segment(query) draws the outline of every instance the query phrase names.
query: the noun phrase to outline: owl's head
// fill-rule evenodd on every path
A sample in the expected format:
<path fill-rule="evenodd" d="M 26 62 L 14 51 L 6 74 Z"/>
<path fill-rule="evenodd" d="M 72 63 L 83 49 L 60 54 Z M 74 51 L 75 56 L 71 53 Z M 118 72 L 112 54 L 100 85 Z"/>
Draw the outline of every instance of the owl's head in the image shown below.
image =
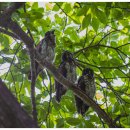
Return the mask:
<path fill-rule="evenodd" d="M 55 30 L 51 30 L 45 33 L 45 37 L 52 35 L 54 35 Z"/>
<path fill-rule="evenodd" d="M 83 76 L 87 76 L 91 78 L 95 77 L 94 76 L 94 73 L 92 69 L 89 68 L 85 68 L 82 73 Z"/>
<path fill-rule="evenodd" d="M 49 31 L 45 33 L 45 37 L 47 44 L 49 44 L 51 46 L 56 46 L 56 40 L 55 33 L 54 35 L 55 30 L 50 30 L 52 31 Z"/>
<path fill-rule="evenodd" d="M 62 55 L 62 61 L 72 62 L 73 61 L 73 57 L 72 53 L 68 51 L 64 51 Z"/>

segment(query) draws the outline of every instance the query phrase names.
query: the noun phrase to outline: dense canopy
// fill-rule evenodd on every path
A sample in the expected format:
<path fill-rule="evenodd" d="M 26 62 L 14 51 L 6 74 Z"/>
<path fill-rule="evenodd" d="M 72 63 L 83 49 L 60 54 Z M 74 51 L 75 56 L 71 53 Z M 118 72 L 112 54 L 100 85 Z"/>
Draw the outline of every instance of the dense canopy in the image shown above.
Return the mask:
<path fill-rule="evenodd" d="M 33 100 L 31 94 L 31 81 L 28 80 L 28 75 L 30 68 L 30 59 L 28 50 L 30 46 L 31 40 L 35 43 L 34 48 L 44 37 L 46 32 L 54 29 L 56 37 L 55 58 L 53 65 L 57 68 L 61 62 L 61 56 L 64 50 L 70 51 L 79 64 L 76 69 L 77 73 L 77 77 L 81 76 L 82 70 L 86 67 L 93 69 L 95 77 L 96 89 L 96 94 L 94 98 L 95 103 L 106 113 L 106 120 L 104 120 L 103 116 L 98 107 L 94 109 L 94 105 L 90 103 L 90 107 L 84 116 L 77 113 L 73 89 L 68 89 L 67 93 L 63 96 L 59 104 L 55 99 L 55 74 L 48 68 L 36 78 L 35 91 L 35 102 L 37 114 L 37 118 L 38 126 L 42 128 L 98 128 L 106 128 L 114 126 L 109 124 L 109 118 L 112 119 L 112 124 L 126 128 L 130 127 L 130 53 L 130 3 L 121 3 L 111 2 L 107 3 L 89 2 L 76 2 L 72 3 L 62 2 L 52 2 L 48 3 L 36 2 L 30 2 L 22 3 L 22 6 L 17 6 L 13 3 L 9 3 L 0 3 L 0 77 L 24 109 L 30 115 L 32 115 L 32 105 L 31 100 Z M 31 39 L 29 44 L 26 36 L 22 35 L 22 32 L 18 33 L 20 27 L 30 39 Z M 13 28 L 16 22 L 19 28 Z M 10 26 L 12 21 L 12 27 Z"/>

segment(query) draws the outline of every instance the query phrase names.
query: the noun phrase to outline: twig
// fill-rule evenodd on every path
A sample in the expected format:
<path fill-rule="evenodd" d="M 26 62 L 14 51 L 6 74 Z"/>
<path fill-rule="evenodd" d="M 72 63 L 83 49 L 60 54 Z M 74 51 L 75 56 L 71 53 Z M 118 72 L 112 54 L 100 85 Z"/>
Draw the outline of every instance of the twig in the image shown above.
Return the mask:
<path fill-rule="evenodd" d="M 113 31 L 112 31 L 108 33 L 105 35 L 104 36 L 96 45 L 98 45 L 108 36 L 112 33 L 120 30 L 115 30 Z"/>
<path fill-rule="evenodd" d="M 126 44 L 121 45 L 116 48 L 119 48 L 125 46 L 130 45 L 130 43 L 126 43 Z"/>
<path fill-rule="evenodd" d="M 32 34 L 29 28 L 27 27 L 28 32 L 33 41 L 34 41 Z M 24 12 L 26 13 L 27 12 L 26 9 L 26 4 L 24 4 Z M 26 18 L 26 20 L 27 20 L 27 19 Z"/>
<path fill-rule="evenodd" d="M 71 19 L 76 23 L 77 23 L 74 19 L 65 12 L 58 3 L 55 4 L 61 9 L 63 13 Z"/>
<path fill-rule="evenodd" d="M 12 63 L 12 65 L 13 65 L 20 71 L 22 71 L 20 72 L 24 74 L 24 72 L 21 67 L 20 69 L 16 64 Z M 8 62 L 10 62 L 7 58 L 1 55 L 4 60 Z M 9 68 L 9 67 L 8 66 L 8 68 Z"/>
<path fill-rule="evenodd" d="M 130 63 L 123 65 L 110 67 L 108 66 L 104 67 L 106 66 L 101 66 L 101 67 L 91 64 L 87 62 L 86 62 L 76 59 L 77 62 L 82 62 L 80 63 L 86 64 L 99 69 L 117 69 L 125 67 L 129 65 L 130 65 Z"/>
<path fill-rule="evenodd" d="M 93 47 L 91 48 L 96 47 L 103 46 L 99 44 L 108 36 L 112 33 L 120 30 L 116 30 L 112 31 L 108 33 L 105 35 L 104 36 L 102 39 L 100 39 L 98 43 L 94 45 L 91 45 L 94 40 L 95 39 L 97 35 L 95 36 L 94 37 L 91 42 L 89 46 L 86 47 L 75 52 L 74 54 L 76 54 L 80 52 L 85 51 L 90 48 Z M 100 34 L 99 32 L 98 36 Z M 109 47 L 109 46 L 108 45 L 108 47 Z"/>
<path fill-rule="evenodd" d="M 16 52 L 14 54 L 12 61 L 11 61 L 9 69 L 5 76 L 4 81 L 8 75 L 9 72 L 11 68 L 14 61 L 15 57 L 18 52 L 20 47 L 21 47 L 22 43 L 21 43 L 16 50 Z"/>

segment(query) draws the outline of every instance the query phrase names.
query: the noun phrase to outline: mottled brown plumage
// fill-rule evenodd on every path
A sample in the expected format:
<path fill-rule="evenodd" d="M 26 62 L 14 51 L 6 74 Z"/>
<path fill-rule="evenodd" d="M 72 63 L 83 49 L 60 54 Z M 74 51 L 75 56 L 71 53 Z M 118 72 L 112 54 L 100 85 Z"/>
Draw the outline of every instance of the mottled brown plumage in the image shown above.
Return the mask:
<path fill-rule="evenodd" d="M 66 78 L 72 82 L 75 83 L 77 78 L 76 73 L 76 67 L 74 63 L 73 55 L 68 51 L 64 51 L 66 52 L 63 52 L 62 57 L 62 61 L 58 69 L 59 72 Z M 62 96 L 66 93 L 67 89 L 61 84 L 59 82 L 55 81 L 56 96 L 56 99 L 59 103 L 60 101 Z"/>
<path fill-rule="evenodd" d="M 92 69 L 88 68 L 87 68 L 85 69 L 84 69 L 81 77 L 79 77 L 78 81 L 78 85 L 77 85 L 79 89 L 80 89 L 86 93 L 89 97 L 93 99 L 94 96 L 96 91 L 95 83 L 94 78 L 94 73 Z M 84 103 L 81 99 L 76 96 L 75 95 L 76 105 L 78 113 L 83 115 L 85 114 L 89 107 L 86 103 Z"/>
<path fill-rule="evenodd" d="M 43 58 L 44 58 L 48 61 L 52 63 L 54 61 L 55 53 L 56 39 L 54 34 L 54 30 L 46 32 L 45 36 L 36 47 L 36 48 Z M 40 66 L 37 62 L 35 62 L 36 70 L 36 78 L 38 75 L 42 70 Z M 31 78 L 31 71 L 28 76 L 29 81 Z"/>

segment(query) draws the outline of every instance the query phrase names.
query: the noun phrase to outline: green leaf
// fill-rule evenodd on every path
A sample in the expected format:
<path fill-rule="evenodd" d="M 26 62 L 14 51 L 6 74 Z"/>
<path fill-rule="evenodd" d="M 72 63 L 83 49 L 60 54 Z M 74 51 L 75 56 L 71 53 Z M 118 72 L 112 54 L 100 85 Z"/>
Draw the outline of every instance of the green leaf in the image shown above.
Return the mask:
<path fill-rule="evenodd" d="M 10 40 L 8 36 L 1 34 L 0 35 L 0 43 L 3 43 L 1 44 L 4 48 L 8 48 L 9 46 Z"/>
<path fill-rule="evenodd" d="M 76 15 L 79 16 L 85 15 L 86 17 L 86 14 L 89 8 L 87 6 L 83 6 L 85 7 L 81 8 L 78 10 Z"/>
<path fill-rule="evenodd" d="M 122 10 L 118 9 L 113 9 L 112 11 L 111 9 L 112 17 L 113 18 L 117 20 L 124 18 L 123 17 Z"/>
<path fill-rule="evenodd" d="M 102 11 L 98 9 L 96 9 L 96 17 L 98 18 L 101 23 L 106 24 L 107 22 L 107 18 L 105 12 Z"/>
<path fill-rule="evenodd" d="M 41 120 L 42 118 L 42 121 L 45 121 L 47 116 L 47 111 L 42 108 L 38 108 L 37 106 L 38 112 L 38 116 Z"/>
<path fill-rule="evenodd" d="M 4 60 L 0 55 L 0 64 L 4 64 Z"/>
<path fill-rule="evenodd" d="M 116 113 L 120 111 L 119 107 L 119 103 L 115 103 L 112 109 L 112 112 L 115 113 Z"/>
<path fill-rule="evenodd" d="M 53 104 L 55 109 L 58 110 L 60 110 L 60 107 L 59 102 L 58 104 L 54 98 L 53 97 L 52 102 Z"/>
<path fill-rule="evenodd" d="M 65 12 L 68 13 L 72 10 L 71 5 L 70 3 L 66 3 L 64 9 Z"/>
<path fill-rule="evenodd" d="M 67 119 L 66 117 L 66 122 L 69 124 L 74 126 L 80 124 L 81 123 L 80 119 L 76 118 L 74 118 L 68 117 Z"/>
<path fill-rule="evenodd" d="M 118 70 L 115 70 L 115 72 L 116 76 L 121 77 L 126 76 L 123 74 L 124 73 Z"/>
<path fill-rule="evenodd" d="M 31 5 L 31 9 L 38 9 L 38 2 L 34 2 L 32 6 Z"/>
<path fill-rule="evenodd" d="M 88 121 L 84 121 L 85 125 L 85 128 L 94 128 L 94 124 L 93 126 L 92 122 Z"/>
<path fill-rule="evenodd" d="M 94 30 L 97 32 L 97 31 L 99 27 L 99 20 L 95 17 L 93 17 L 92 20 L 91 24 Z"/>
<path fill-rule="evenodd" d="M 55 12 L 59 11 L 59 7 L 55 4 L 53 8 L 53 11 L 57 11 Z"/>
<path fill-rule="evenodd" d="M 56 128 L 63 128 L 64 126 L 64 119 L 62 118 L 60 118 L 56 120 Z"/>
<path fill-rule="evenodd" d="M 54 128 L 54 124 L 52 120 L 50 119 L 48 119 L 47 123 L 47 127 L 50 128 Z"/>
<path fill-rule="evenodd" d="M 82 29 L 87 28 L 91 21 L 91 14 L 87 14 L 89 15 L 85 16 L 82 22 Z"/>

